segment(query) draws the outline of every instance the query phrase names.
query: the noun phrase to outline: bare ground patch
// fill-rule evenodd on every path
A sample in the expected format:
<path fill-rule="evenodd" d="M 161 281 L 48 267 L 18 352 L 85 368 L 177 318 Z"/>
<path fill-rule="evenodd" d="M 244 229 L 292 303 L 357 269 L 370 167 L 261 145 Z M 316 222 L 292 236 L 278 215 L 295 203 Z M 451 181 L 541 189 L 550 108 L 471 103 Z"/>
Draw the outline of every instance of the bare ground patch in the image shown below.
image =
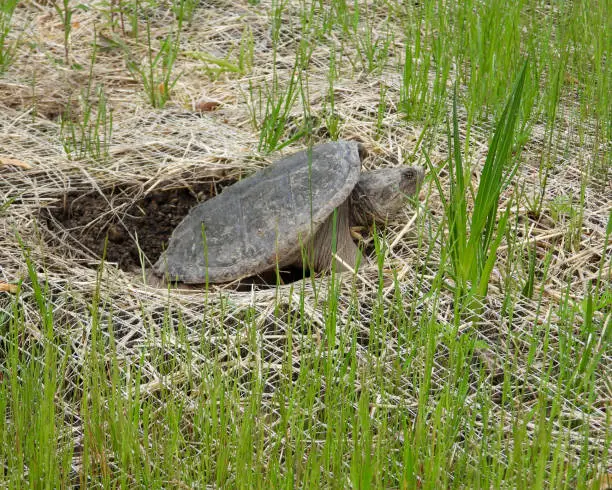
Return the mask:
<path fill-rule="evenodd" d="M 162 252 L 173 230 L 186 215 L 191 207 L 211 197 L 214 188 L 211 183 L 191 187 L 152 192 L 147 196 L 134 201 L 129 188 L 119 187 L 100 193 L 95 191 L 81 194 L 71 193 L 55 203 L 46 207 L 41 213 L 42 222 L 47 225 L 49 233 L 47 237 L 49 245 L 61 249 L 63 244 L 71 244 L 70 249 L 83 253 L 90 252 L 100 260 L 105 254 L 105 260 L 128 272 L 136 272 L 143 265 L 154 263 Z"/>

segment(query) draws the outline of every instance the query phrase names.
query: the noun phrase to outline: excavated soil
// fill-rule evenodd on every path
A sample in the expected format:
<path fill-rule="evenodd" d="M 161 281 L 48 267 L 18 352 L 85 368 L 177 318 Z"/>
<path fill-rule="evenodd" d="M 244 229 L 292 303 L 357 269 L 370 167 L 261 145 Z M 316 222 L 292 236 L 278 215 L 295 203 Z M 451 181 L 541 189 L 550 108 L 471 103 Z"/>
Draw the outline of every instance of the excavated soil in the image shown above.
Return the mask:
<path fill-rule="evenodd" d="M 133 200 L 133 190 L 121 186 L 102 192 L 94 191 L 87 193 L 69 193 L 53 205 L 41 210 L 41 218 L 46 227 L 45 240 L 51 247 L 63 247 L 65 252 L 85 259 L 85 263 L 95 269 L 104 256 L 105 263 L 113 263 L 126 272 L 141 272 L 143 263 L 147 269 L 156 261 L 165 248 L 173 231 L 193 206 L 214 196 L 233 181 L 215 185 L 211 183 L 193 185 L 189 188 L 179 188 L 163 191 L 155 191 L 138 200 Z M 239 281 L 241 286 L 257 285 L 272 286 L 277 282 L 276 271 L 266 271 L 258 276 Z M 291 268 L 280 273 L 280 279 L 284 284 L 304 278 L 304 271 Z M 96 260 L 91 260 L 93 254 Z"/>
<path fill-rule="evenodd" d="M 115 263 L 124 271 L 133 271 L 141 268 L 141 259 L 139 249 L 144 253 L 146 267 L 155 262 L 165 247 L 172 232 L 193 206 L 215 195 L 214 185 L 210 184 L 200 184 L 187 188 L 180 188 L 163 191 L 155 191 L 136 201 L 130 197 L 129 189 L 117 187 L 102 193 L 92 192 L 85 194 L 69 193 L 55 205 L 43 210 L 42 217 L 50 232 L 49 240 L 51 245 L 57 245 L 60 241 L 71 246 L 77 245 L 83 251 L 87 251 L 102 259 L 106 243 L 105 261 Z"/>

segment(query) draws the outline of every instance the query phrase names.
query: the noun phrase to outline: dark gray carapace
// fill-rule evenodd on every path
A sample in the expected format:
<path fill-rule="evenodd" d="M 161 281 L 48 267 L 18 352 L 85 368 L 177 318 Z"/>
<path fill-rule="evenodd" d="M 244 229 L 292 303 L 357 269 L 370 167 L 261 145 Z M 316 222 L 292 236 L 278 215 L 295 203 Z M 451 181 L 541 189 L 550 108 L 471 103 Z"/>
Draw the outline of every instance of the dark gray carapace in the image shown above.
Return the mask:
<path fill-rule="evenodd" d="M 166 250 L 154 266 L 154 272 L 170 280 L 193 284 L 227 282 L 258 274 L 276 267 L 296 266 L 301 267 L 304 247 L 311 254 L 308 263 L 318 272 L 331 264 L 331 236 L 333 212 L 336 208 L 337 255 L 352 268 L 359 252 L 351 238 L 349 227 L 357 221 L 387 220 L 403 208 L 406 195 L 414 194 L 423 178 L 423 170 L 415 167 L 385 169 L 361 174 L 362 145 L 356 142 L 340 141 L 320 145 L 289 156 L 225 189 L 221 194 L 194 207 L 173 232 Z"/>

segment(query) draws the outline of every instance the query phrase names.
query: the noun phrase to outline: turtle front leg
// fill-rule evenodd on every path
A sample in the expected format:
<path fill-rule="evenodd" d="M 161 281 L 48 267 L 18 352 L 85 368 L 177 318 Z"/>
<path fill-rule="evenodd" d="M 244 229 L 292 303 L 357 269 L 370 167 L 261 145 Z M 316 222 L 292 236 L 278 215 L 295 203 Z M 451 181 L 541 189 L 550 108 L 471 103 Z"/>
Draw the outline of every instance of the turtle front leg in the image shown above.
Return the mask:
<path fill-rule="evenodd" d="M 351 236 L 349 224 L 350 213 L 348 201 L 336 209 L 335 217 L 333 212 L 316 232 L 311 244 L 312 250 L 306 255 L 310 263 L 307 265 L 316 272 L 325 272 L 330 270 L 332 262 L 332 236 L 334 228 L 334 220 L 335 218 L 336 239 L 336 255 L 340 258 L 342 263 L 337 261 L 336 270 L 342 272 L 353 270 L 361 257 L 361 252 L 355 244 Z"/>

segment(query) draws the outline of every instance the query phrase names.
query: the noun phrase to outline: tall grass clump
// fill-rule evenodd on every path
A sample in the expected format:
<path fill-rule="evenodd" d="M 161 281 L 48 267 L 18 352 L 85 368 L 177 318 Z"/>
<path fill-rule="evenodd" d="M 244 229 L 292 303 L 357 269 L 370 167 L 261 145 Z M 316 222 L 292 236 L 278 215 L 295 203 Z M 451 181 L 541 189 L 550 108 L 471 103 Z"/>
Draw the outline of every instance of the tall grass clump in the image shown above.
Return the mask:
<path fill-rule="evenodd" d="M 38 321 L 26 327 L 23 292 L 20 285 L 11 303 L 8 316 L 0 315 L 0 428 L 0 459 L 2 463 L 0 478 L 7 488 L 36 488 L 42 483 L 54 482 L 48 487 L 66 487 L 69 482 L 73 450 L 71 444 L 61 444 L 63 425 L 55 396 L 61 395 L 67 359 L 70 354 L 70 347 L 60 345 L 54 329 L 55 319 L 51 295 L 46 281 L 42 279 L 30 257 L 30 252 L 17 234 L 17 240 L 22 249 L 28 282 L 32 285 L 29 298 L 37 309 Z M 26 330 L 36 334 L 37 342 L 24 342 L 28 336 Z"/>
<path fill-rule="evenodd" d="M 81 94 L 79 111 L 75 114 L 70 107 L 61 119 L 60 131 L 62 138 L 62 144 L 67 155 L 70 159 L 79 160 L 85 158 L 91 158 L 98 161 L 108 158 L 112 134 L 113 114 L 112 109 L 107 104 L 107 100 L 103 86 L 99 84 L 94 90 L 93 85 L 97 50 L 96 35 L 94 31 L 94 41 L 90 64 L 88 83 Z"/>
<path fill-rule="evenodd" d="M 431 126 L 437 124 L 445 106 L 447 98 L 447 86 L 452 62 L 453 38 L 444 17 L 436 14 L 433 1 L 412 12 L 406 14 L 404 50 L 402 63 L 398 67 L 402 77 L 399 93 L 399 109 L 407 120 L 414 121 L 423 121 Z M 433 86 L 430 86 L 430 78 L 433 73 Z"/>
<path fill-rule="evenodd" d="M 102 86 L 97 86 L 93 95 L 83 94 L 81 105 L 81 114 L 72 115 L 70 109 L 61 120 L 61 131 L 64 150 L 69 158 L 75 160 L 86 158 L 91 158 L 95 160 L 102 160 L 108 158 L 112 132 L 112 110 L 108 105 L 106 96 Z"/>
<path fill-rule="evenodd" d="M 324 124 L 331 140 L 338 140 L 340 132 L 340 126 L 341 120 L 335 108 L 335 88 L 334 84 L 337 78 L 336 55 L 334 49 L 330 53 L 329 69 L 328 74 L 328 83 L 329 83 L 326 96 L 323 104 Z"/>
<path fill-rule="evenodd" d="M 284 85 L 279 81 L 279 77 L 275 71 L 271 82 L 257 87 L 249 80 L 248 106 L 252 124 L 255 128 L 259 129 L 259 151 L 270 152 L 281 149 L 297 139 L 303 135 L 301 131 L 286 141 L 282 141 L 286 133 L 286 128 L 292 108 L 297 101 L 300 89 L 296 75 L 298 71 L 295 65 L 287 81 Z"/>
<path fill-rule="evenodd" d="M 14 11 L 19 0 L 3 0 L 0 4 L 0 74 L 4 73 L 12 63 L 17 53 L 18 45 L 18 41 L 11 41 L 9 38 L 12 28 L 12 20 Z"/>
<path fill-rule="evenodd" d="M 196 59 L 203 62 L 203 66 L 200 70 L 215 81 L 222 75 L 232 74 L 242 76 L 250 73 L 253 67 L 254 53 L 254 44 L 252 32 L 248 25 L 244 27 L 240 41 L 238 45 L 237 55 L 234 55 L 234 48 L 224 57 L 217 57 L 202 51 L 184 51 L 185 57 Z"/>
<path fill-rule="evenodd" d="M 69 65 L 70 57 L 70 40 L 72 29 L 72 18 L 74 11 L 70 4 L 70 0 L 62 0 L 61 4 L 57 2 L 53 4 L 57 14 L 60 18 L 62 24 L 63 30 L 64 52 L 64 61 L 67 67 Z"/>
<path fill-rule="evenodd" d="M 387 20 L 383 26 L 374 26 L 375 16 L 370 14 L 366 3 L 362 14 L 358 3 L 354 3 L 354 12 L 352 18 L 353 41 L 356 49 L 357 61 L 355 65 L 361 65 L 362 69 L 370 74 L 381 74 L 387 62 L 389 55 L 389 51 L 394 39 L 393 33 L 390 29 Z M 382 34 L 374 29 L 377 27 L 383 28 L 384 32 Z"/>
<path fill-rule="evenodd" d="M 170 98 L 170 94 L 182 74 L 173 74 L 174 67 L 180 48 L 180 33 L 183 17 L 181 13 L 178 17 L 177 26 L 161 41 L 158 50 L 153 45 L 150 21 L 147 19 L 146 30 L 146 53 L 144 62 L 137 62 L 129 55 L 127 63 L 128 68 L 134 78 L 142 83 L 145 94 L 151 105 L 155 108 L 163 108 Z"/>
<path fill-rule="evenodd" d="M 191 25 L 195 12 L 198 7 L 200 3 L 200 0 L 176 0 L 173 5 L 173 9 L 175 16 L 179 19 L 181 23 L 185 21 L 190 25 Z"/>
<path fill-rule="evenodd" d="M 497 123 L 480 179 L 471 216 L 468 215 L 467 194 L 472 191 L 469 183 L 470 169 L 464 167 L 459 134 L 456 91 L 453 101 L 452 134 L 449 129 L 449 146 L 451 153 L 448 160 L 450 183 L 449 196 L 442 200 L 449 231 L 447 251 L 458 298 L 462 298 L 466 294 L 483 297 L 487 292 L 490 275 L 495 262 L 496 252 L 505 233 L 510 211 L 509 203 L 498 222 L 498 205 L 501 192 L 509 185 L 518 168 L 518 159 L 513 156 L 513 145 L 515 138 L 515 129 L 519 115 L 521 98 L 527 70 L 527 63 L 525 61 L 503 112 Z M 440 196 L 444 196 L 444 192 L 438 179 L 432 171 Z M 428 159 L 431 171 L 434 169 Z"/>

